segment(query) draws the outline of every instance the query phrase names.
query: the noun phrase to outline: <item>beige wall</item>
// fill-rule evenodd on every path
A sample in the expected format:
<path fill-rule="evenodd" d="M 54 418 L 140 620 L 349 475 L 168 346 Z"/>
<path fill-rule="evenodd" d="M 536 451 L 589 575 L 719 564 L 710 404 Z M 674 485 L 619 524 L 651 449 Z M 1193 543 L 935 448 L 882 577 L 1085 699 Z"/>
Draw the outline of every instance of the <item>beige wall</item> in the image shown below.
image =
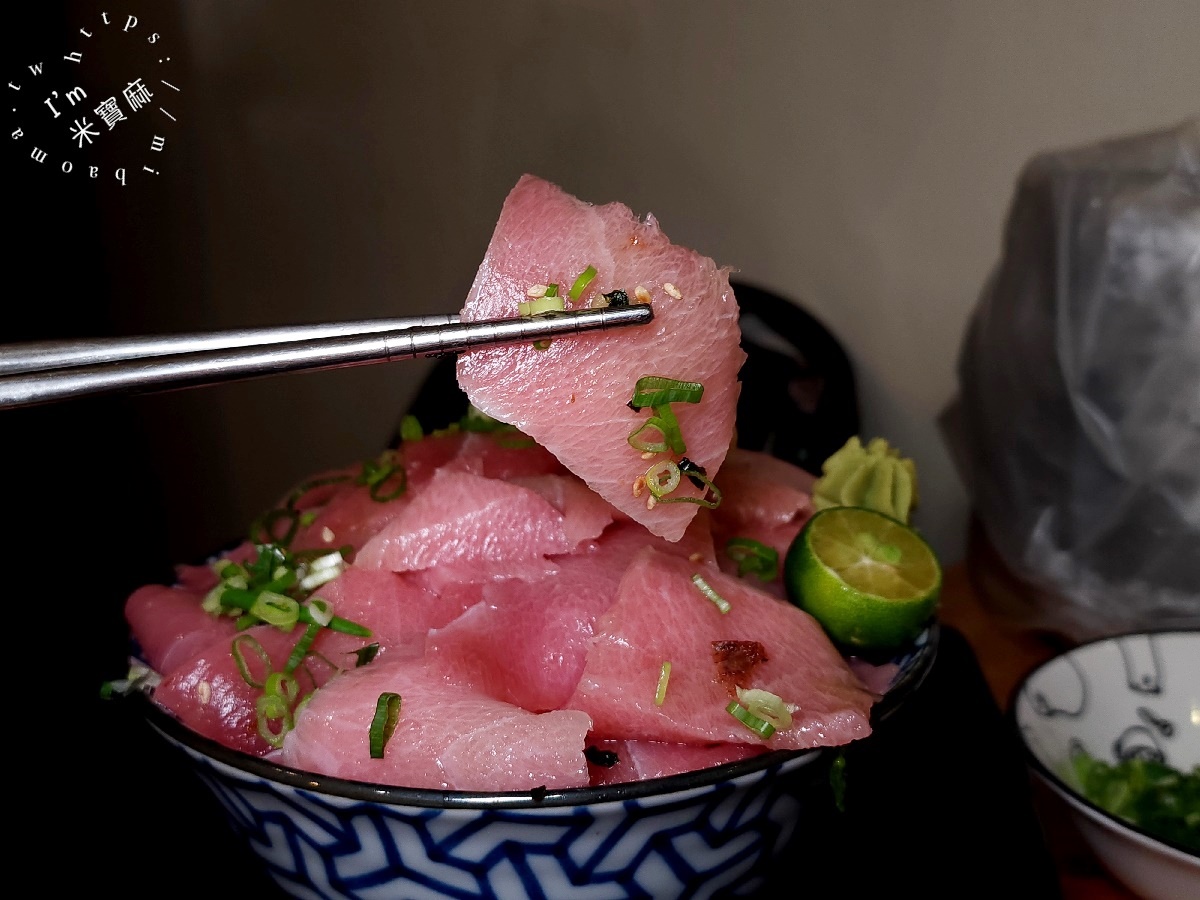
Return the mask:
<path fill-rule="evenodd" d="M 1200 111 L 1200 4 L 1193 0 L 1058 2 L 693 2 L 319 3 L 189 1 L 178 6 L 191 64 L 187 142 L 162 205 L 172 228 L 140 226 L 162 256 L 150 301 L 131 286 L 119 315 L 131 326 L 177 329 L 455 311 L 471 281 L 507 189 L 528 170 L 592 201 L 623 200 L 639 212 L 654 212 L 670 236 L 738 269 L 742 278 L 790 295 L 817 315 L 841 338 L 857 368 L 866 434 L 885 436 L 918 461 L 924 498 L 917 519 L 948 562 L 962 554 L 968 504 L 934 421 L 954 392 L 957 349 L 967 316 L 999 251 L 999 235 L 1015 176 L 1025 159 L 1041 150 L 1172 123 Z M 142 407 L 157 434 L 155 452 L 174 472 L 172 532 L 178 552 L 195 553 L 222 541 L 307 471 L 376 452 L 426 370 L 420 362 L 392 367 L 286 378 L 146 399 Z"/>

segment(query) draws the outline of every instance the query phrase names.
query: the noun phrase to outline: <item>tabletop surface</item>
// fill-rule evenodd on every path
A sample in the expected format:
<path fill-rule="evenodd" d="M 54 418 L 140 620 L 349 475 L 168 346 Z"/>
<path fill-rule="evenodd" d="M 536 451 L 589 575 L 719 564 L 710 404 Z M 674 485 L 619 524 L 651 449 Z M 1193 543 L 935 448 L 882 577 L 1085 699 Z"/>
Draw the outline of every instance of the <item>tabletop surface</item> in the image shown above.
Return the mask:
<path fill-rule="evenodd" d="M 1001 593 L 1020 589 L 992 560 L 988 548 L 975 541 L 967 562 L 946 569 L 939 615 L 942 622 L 964 636 L 987 682 L 997 708 L 1006 711 L 1021 677 L 1066 647 L 1061 638 L 1026 628 L 1017 620 L 1005 615 L 1003 603 L 995 599 Z M 1031 801 L 1056 871 L 1063 900 L 1138 900 L 1133 894 L 1104 869 L 1084 841 L 1058 799 L 1041 785 L 1031 785 Z"/>

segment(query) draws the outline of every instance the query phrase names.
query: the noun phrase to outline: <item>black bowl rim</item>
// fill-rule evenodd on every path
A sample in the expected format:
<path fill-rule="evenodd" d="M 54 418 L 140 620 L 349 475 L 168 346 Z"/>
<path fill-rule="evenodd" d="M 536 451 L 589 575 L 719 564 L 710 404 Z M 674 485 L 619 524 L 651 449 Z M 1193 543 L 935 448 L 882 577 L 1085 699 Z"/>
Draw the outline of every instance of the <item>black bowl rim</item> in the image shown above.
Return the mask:
<path fill-rule="evenodd" d="M 1135 834 L 1158 846 L 1168 848 L 1183 854 L 1190 859 L 1200 860 L 1200 854 L 1181 844 L 1149 831 L 1100 807 L 1046 766 L 1036 755 L 1026 740 L 1017 718 L 1017 702 L 1028 683 L 1045 668 L 1090 647 L 1121 639 L 1141 636 L 1200 635 L 1200 628 L 1168 627 L 1159 628 L 1142 628 L 1096 637 L 1080 642 L 1036 665 L 1023 675 L 1011 691 L 1006 713 L 1010 729 L 1017 734 L 1028 768 L 1066 797 L 1070 798 L 1106 821 Z"/>
<path fill-rule="evenodd" d="M 412 788 L 350 780 L 293 768 L 265 758 L 247 755 L 194 732 L 147 697 L 137 693 L 144 716 L 154 729 L 191 751 L 248 774 L 298 789 L 360 801 L 421 808 L 456 809 L 513 809 L 595 805 L 684 792 L 710 786 L 799 761 L 795 768 L 816 764 L 842 749 L 845 745 L 798 750 L 780 750 L 721 765 L 658 778 L 602 786 L 511 792 L 475 792 Z M 942 627 L 936 618 L 926 627 L 924 646 L 914 647 L 917 658 L 913 665 L 901 673 L 871 710 L 872 731 L 892 717 L 925 680 L 935 661 Z"/>

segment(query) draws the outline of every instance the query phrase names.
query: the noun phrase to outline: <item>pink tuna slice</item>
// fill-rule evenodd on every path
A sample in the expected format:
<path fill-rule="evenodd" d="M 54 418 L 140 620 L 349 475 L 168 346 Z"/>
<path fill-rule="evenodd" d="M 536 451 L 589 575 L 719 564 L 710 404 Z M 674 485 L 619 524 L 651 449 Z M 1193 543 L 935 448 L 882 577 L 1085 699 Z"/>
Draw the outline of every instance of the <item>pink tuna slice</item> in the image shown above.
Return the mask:
<path fill-rule="evenodd" d="M 431 667 L 448 680 L 468 684 L 490 696 L 536 712 L 560 708 L 573 693 L 582 673 L 595 618 L 611 606 L 627 557 L 619 559 L 597 547 L 595 553 L 560 557 L 558 571 L 538 581 L 526 582 L 511 579 L 483 586 L 481 602 L 443 628 L 430 632 L 427 651 Z"/>
<path fill-rule="evenodd" d="M 233 749 L 263 757 L 273 749 L 258 733 L 256 702 L 262 691 L 243 679 L 232 652 L 233 637 L 222 636 L 210 641 L 190 658 L 180 663 L 154 690 L 153 701 L 174 715 L 191 730 Z M 304 630 L 297 628 L 287 634 L 269 625 L 258 625 L 242 633 L 256 640 L 270 659 L 272 671 L 282 670 Z M 324 683 L 337 671 L 314 657 L 312 662 L 295 670 L 302 696 Z M 347 641 L 353 640 L 361 647 L 366 640 L 323 630 L 312 647 L 328 659 L 344 655 Z M 266 671 L 262 660 L 250 649 L 244 653 L 253 678 L 261 682 Z"/>
<path fill-rule="evenodd" d="M 771 692 L 798 708 L 791 727 L 777 730 L 764 744 L 771 749 L 796 749 L 844 744 L 870 734 L 869 712 L 875 698 L 851 671 L 814 618 L 795 607 L 710 567 L 704 568 L 648 548 L 640 552 L 623 577 L 615 604 L 595 625 L 596 637 L 576 692 L 566 706 L 592 715 L 597 737 L 638 739 L 680 743 L 745 742 L 755 735 L 725 710 L 733 692 L 718 680 L 711 642 L 733 640 L 760 642 L 768 658 L 754 669 L 748 686 Z M 724 614 L 698 590 L 691 577 L 698 572 L 732 607 Z M 663 661 L 673 663 L 663 706 L 654 703 Z"/>
<path fill-rule="evenodd" d="M 369 638 L 354 638 L 347 643 L 346 652 L 353 653 L 365 643 L 379 643 L 381 656 L 390 652 L 419 656 L 424 653 L 426 637 L 430 629 L 443 627 L 460 615 L 467 606 L 453 593 L 438 594 L 424 588 L 408 576 L 380 569 L 366 569 L 350 564 L 342 575 L 315 591 L 314 595 L 329 601 L 336 615 L 361 625 L 372 632 Z M 343 656 L 332 656 L 332 661 L 344 668 L 353 668 L 354 661 Z M 337 638 L 350 636 L 331 634 L 326 639 L 327 645 L 337 646 Z"/>
<path fill-rule="evenodd" d="M 567 539 L 574 547 L 601 534 L 619 513 L 606 501 L 588 488 L 584 482 L 572 475 L 557 475 L 549 474 L 515 477 L 511 479 L 511 483 L 533 490 L 554 506 L 564 516 L 564 529 Z"/>
<path fill-rule="evenodd" d="M 169 675 L 184 661 L 217 639 L 231 640 L 238 630 L 233 618 L 216 616 L 204 611 L 201 606 L 203 594 L 177 587 L 146 585 L 134 591 L 125 603 L 124 613 L 132 636 L 140 649 L 140 657 L 161 675 Z"/>
<path fill-rule="evenodd" d="M 666 743 L 651 741 L 625 741 L 601 740 L 593 743 L 598 750 L 616 752 L 619 761 L 611 767 L 590 764 L 591 782 L 594 786 L 631 782 L 695 771 L 754 757 L 766 752 L 765 747 L 746 744 L 715 744 L 699 745 Z"/>
<path fill-rule="evenodd" d="M 516 478 L 565 473 L 566 469 L 551 453 L 528 437 L 517 433 L 501 432 L 497 433 L 467 433 L 457 454 L 445 464 L 447 469 L 464 471 L 490 478 L 511 480 Z"/>
<path fill-rule="evenodd" d="M 373 497 L 369 486 L 356 484 L 356 480 L 362 471 L 362 464 L 322 474 L 316 478 L 346 476 L 346 481 L 330 486 L 320 486 L 304 494 L 296 504 L 296 508 L 315 515 L 311 524 L 300 528 L 290 546 L 294 550 L 327 548 L 331 550 L 347 545 L 358 549 L 399 514 L 404 507 L 429 481 L 440 467 L 457 456 L 464 444 L 462 435 L 439 437 L 430 436 L 416 441 L 404 442 L 394 453 L 394 463 L 404 468 L 405 489 L 396 497 L 382 501 Z M 377 496 L 387 497 L 398 488 L 399 482 L 394 476 L 377 490 Z"/>
<path fill-rule="evenodd" d="M 514 484 L 460 472 L 440 470 L 407 506 L 357 553 L 355 563 L 364 568 L 380 568 L 403 572 L 442 567 L 483 569 L 499 575 L 518 575 L 539 569 L 546 556 L 570 552 L 581 540 L 577 530 L 572 540 L 564 515 L 536 492 Z M 600 534 L 598 528 L 586 538 Z"/>
<path fill-rule="evenodd" d="M 735 448 L 730 451 L 719 475 L 715 481 L 724 494 L 721 506 L 713 512 L 714 521 L 727 530 L 743 524 L 763 524 L 784 525 L 811 516 L 813 510 L 811 493 L 815 478 L 809 473 L 785 460 L 761 452 Z"/>
<path fill-rule="evenodd" d="M 746 355 L 741 351 L 737 302 L 728 281 L 728 271 L 694 251 L 671 243 L 652 215 L 641 221 L 623 204 L 594 205 L 575 198 L 549 182 L 525 174 L 509 194 L 461 314 L 464 320 L 518 316 L 518 305 L 533 285 L 556 283 L 565 297 L 578 275 L 591 265 L 598 273 L 571 308 L 584 308 L 602 301 L 600 294 L 621 288 L 633 299 L 638 286 L 650 292 L 655 318 L 650 325 L 556 340 L 544 351 L 520 344 L 461 353 L 457 370 L 459 383 L 475 407 L 536 439 L 601 496 L 654 533 L 675 542 L 699 509 L 694 503 L 660 503 L 647 510 L 647 492 L 635 498 L 632 485 L 651 465 L 626 439 L 652 415 L 650 410 L 633 411 L 627 407 L 639 377 L 651 375 L 704 384 L 702 402 L 671 404 L 687 447 L 686 456 L 716 477 L 731 442 L 740 387 L 737 376 Z M 700 493 L 685 481 L 679 495 L 696 496 Z"/>
<path fill-rule="evenodd" d="M 490 698 L 468 688 L 448 684 L 417 660 L 380 661 L 341 675 L 316 694 L 297 719 L 295 729 L 287 735 L 277 761 L 296 768 L 366 782 L 445 790 L 486 791 L 523 791 L 543 786 L 553 789 L 588 785 L 587 765 L 583 754 L 590 718 L 577 711 L 557 711 L 535 714 Z M 380 759 L 370 757 L 369 733 L 379 695 L 385 692 L 395 692 L 402 697 L 398 724 Z"/>
<path fill-rule="evenodd" d="M 573 693 L 582 674 L 596 618 L 610 609 L 627 566 L 639 550 L 649 545 L 685 558 L 692 553 L 711 561 L 712 547 L 706 531 L 707 519 L 696 518 L 681 541 L 672 544 L 628 520 L 613 525 L 599 537 L 566 556 L 554 557 L 558 570 L 539 580 L 494 582 L 481 587 L 477 605 L 445 627 L 430 632 L 427 651 L 431 666 L 448 680 L 468 684 L 493 697 L 537 712 L 562 707 Z M 577 482 L 595 502 L 612 508 Z"/>
<path fill-rule="evenodd" d="M 784 559 L 792 542 L 813 514 L 811 491 L 815 479 L 811 474 L 784 460 L 756 451 L 733 449 L 727 457 L 717 482 L 724 495 L 721 507 L 711 513 L 714 539 L 718 552 L 718 562 L 723 572 L 737 575 L 738 563 L 727 554 L 727 542 L 733 538 L 746 538 L 757 541 L 776 551 L 778 562 L 775 577 L 765 582 L 754 575 L 745 576 L 756 586 L 781 599 L 787 598 L 782 576 Z"/>

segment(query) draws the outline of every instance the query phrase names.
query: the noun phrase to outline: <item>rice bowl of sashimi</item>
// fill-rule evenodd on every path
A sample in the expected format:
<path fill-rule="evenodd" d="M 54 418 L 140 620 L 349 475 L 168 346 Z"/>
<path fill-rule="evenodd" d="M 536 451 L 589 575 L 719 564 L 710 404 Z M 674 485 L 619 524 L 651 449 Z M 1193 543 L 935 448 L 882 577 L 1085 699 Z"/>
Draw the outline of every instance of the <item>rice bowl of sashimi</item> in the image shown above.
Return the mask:
<path fill-rule="evenodd" d="M 833 803 L 830 775 L 840 747 L 863 740 L 919 686 L 937 653 L 936 620 L 909 642 L 865 659 L 835 644 L 815 619 L 789 600 L 778 562 L 813 513 L 813 476 L 781 459 L 736 446 L 734 422 L 742 361 L 737 306 L 725 268 L 668 240 L 652 217 L 640 220 L 621 204 L 591 205 L 528 175 L 511 191 L 461 316 L 466 320 L 643 302 L 654 306 L 654 322 L 629 332 L 471 350 L 458 359 L 458 382 L 472 405 L 466 416 L 444 424 L 405 420 L 396 444 L 375 458 L 318 473 L 284 493 L 239 542 L 200 565 L 180 565 L 173 583 L 141 586 L 125 604 L 134 649 L 130 676 L 118 686 L 141 699 L 153 729 L 185 755 L 279 886 L 298 897 L 673 897 L 751 893 L 812 807 Z"/>

